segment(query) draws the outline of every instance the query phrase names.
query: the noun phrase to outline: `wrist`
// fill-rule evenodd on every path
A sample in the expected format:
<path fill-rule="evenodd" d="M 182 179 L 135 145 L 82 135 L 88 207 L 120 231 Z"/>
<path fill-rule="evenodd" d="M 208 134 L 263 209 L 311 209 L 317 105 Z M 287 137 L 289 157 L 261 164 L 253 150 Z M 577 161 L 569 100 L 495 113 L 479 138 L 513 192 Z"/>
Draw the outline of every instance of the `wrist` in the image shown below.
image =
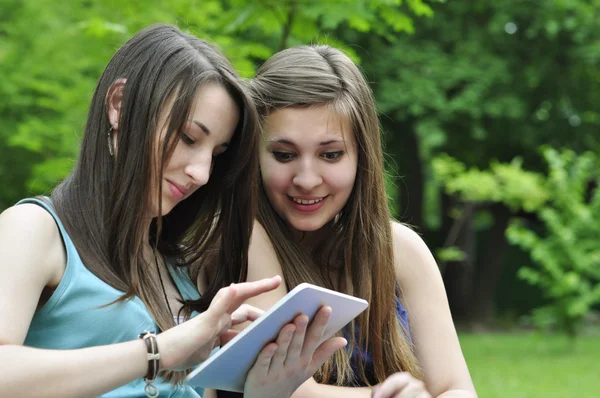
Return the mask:
<path fill-rule="evenodd" d="M 176 363 L 171 352 L 173 347 L 169 339 L 170 331 L 166 331 L 156 335 L 156 340 L 160 354 L 160 360 L 159 362 L 161 370 L 175 370 Z"/>
<path fill-rule="evenodd" d="M 147 370 L 143 380 L 146 382 L 145 391 L 147 398 L 159 397 L 159 389 L 154 384 L 159 374 L 160 368 L 160 354 L 156 337 L 156 334 L 147 331 L 140 334 L 139 337 L 145 344 L 146 350 Z"/>

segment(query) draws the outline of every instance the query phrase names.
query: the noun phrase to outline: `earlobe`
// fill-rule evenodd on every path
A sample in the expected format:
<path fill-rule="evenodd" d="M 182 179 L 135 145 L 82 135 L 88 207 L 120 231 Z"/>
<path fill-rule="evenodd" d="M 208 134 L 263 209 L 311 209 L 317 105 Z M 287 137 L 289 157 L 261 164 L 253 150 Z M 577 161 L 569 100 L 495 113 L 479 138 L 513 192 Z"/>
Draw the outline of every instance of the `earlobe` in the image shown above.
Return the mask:
<path fill-rule="evenodd" d="M 113 133 L 117 133 L 119 129 L 119 124 L 121 107 L 123 99 L 125 88 L 126 78 L 121 78 L 116 81 L 112 85 L 109 89 L 106 96 L 106 102 L 107 116 L 112 129 Z"/>

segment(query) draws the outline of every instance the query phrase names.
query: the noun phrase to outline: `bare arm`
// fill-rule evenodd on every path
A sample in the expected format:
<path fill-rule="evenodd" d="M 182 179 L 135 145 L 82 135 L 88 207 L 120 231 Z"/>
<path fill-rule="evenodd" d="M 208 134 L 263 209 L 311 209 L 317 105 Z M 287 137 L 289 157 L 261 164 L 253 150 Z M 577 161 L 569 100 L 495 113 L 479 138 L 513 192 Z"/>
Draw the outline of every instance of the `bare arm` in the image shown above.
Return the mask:
<path fill-rule="evenodd" d="M 65 351 L 37 349 L 23 346 L 28 329 L 44 288 L 57 286 L 64 272 L 66 259 L 59 231 L 52 217 L 39 206 L 26 204 L 10 208 L 0 216 L 0 325 L 0 360 L 3 370 L 0 374 L 0 391 L 9 396 L 69 397 L 96 396 L 144 375 L 147 369 L 146 350 L 143 341 L 135 341 L 107 347 L 97 347 Z"/>
<path fill-rule="evenodd" d="M 292 398 L 311 398 L 316 396 L 330 398 L 371 398 L 371 388 L 365 387 L 343 387 L 320 384 L 311 378 L 300 387 L 292 396 Z"/>
<path fill-rule="evenodd" d="M 147 370 L 146 344 L 140 340 L 103 346 L 69 350 L 46 350 L 23 346 L 30 324 L 40 300 L 41 293 L 45 287 L 56 287 L 64 274 L 66 258 L 59 231 L 51 215 L 37 205 L 21 205 L 9 209 L 0 215 L 0 361 L 2 368 L 0 375 L 0 391 L 7 396 L 32 397 L 91 397 L 105 393 L 145 375 Z M 187 368 L 202 361 L 208 356 L 219 336 L 227 333 L 232 323 L 233 312 L 250 297 L 276 288 L 280 281 L 276 278 L 251 284 L 237 284 L 220 290 L 213 300 L 208 310 L 192 319 L 166 331 L 157 336 L 161 367 L 171 369 Z"/>
<path fill-rule="evenodd" d="M 113 345 L 93 347 L 76 350 L 44 350 L 16 345 L 0 345 L 0 359 L 3 363 L 3 370 L 0 374 L 0 389 L 6 396 L 33 397 L 93 397 L 115 389 L 145 375 L 147 368 L 146 349 L 142 340 Z"/>
<path fill-rule="evenodd" d="M 466 398 L 477 397 L 477 396 L 474 390 L 454 389 L 445 392 L 438 396 L 437 398 Z"/>
<path fill-rule="evenodd" d="M 279 275 L 283 276 L 282 270 L 271 242 L 264 228 L 257 222 L 255 222 L 249 250 L 249 265 L 247 281 L 253 281 L 272 276 Z M 362 388 L 342 387 L 326 385 L 317 383 L 313 378 L 310 378 L 297 389 L 292 396 L 294 398 L 311 398 L 315 396 L 329 398 L 371 398 L 371 388 Z M 252 298 L 247 301 L 248 304 L 266 310 L 272 306 L 280 299 L 288 293 L 283 282 L 277 289 L 261 295 Z"/>
<path fill-rule="evenodd" d="M 420 237 L 410 229 L 397 223 L 393 223 L 393 229 L 397 279 L 403 295 L 403 302 L 409 314 L 411 335 L 415 346 L 417 356 L 423 368 L 425 383 L 429 392 L 436 397 L 468 398 L 477 396 L 462 352 L 450 312 L 445 290 L 439 269 L 431 253 Z"/>

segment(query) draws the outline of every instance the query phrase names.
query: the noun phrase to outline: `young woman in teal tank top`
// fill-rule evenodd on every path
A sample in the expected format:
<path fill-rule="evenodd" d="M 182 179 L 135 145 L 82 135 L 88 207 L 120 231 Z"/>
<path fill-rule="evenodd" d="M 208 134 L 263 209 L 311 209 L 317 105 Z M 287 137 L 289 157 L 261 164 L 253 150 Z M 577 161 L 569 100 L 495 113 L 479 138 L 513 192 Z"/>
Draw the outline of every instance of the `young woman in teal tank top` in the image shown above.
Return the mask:
<path fill-rule="evenodd" d="M 242 304 L 245 300 L 278 287 L 279 276 L 247 284 L 247 253 L 254 215 L 255 181 L 257 177 L 257 118 L 254 105 L 228 61 L 207 43 L 172 26 L 156 25 L 139 32 L 117 51 L 102 74 L 93 96 L 78 161 L 72 173 L 48 197 L 26 200 L 0 214 L 0 396 L 5 397 L 131 397 L 156 396 L 195 397 L 200 393 L 181 383 L 187 370 L 204 360 L 214 348 L 236 335 L 231 326 L 259 317 L 261 310 Z M 305 315 L 283 328 L 277 341 L 264 348 L 248 376 L 245 388 L 246 397 L 289 397 L 333 352 L 347 344 L 344 338 L 332 338 L 318 347 L 318 337 L 326 326 L 329 308 L 323 308 L 307 331 Z M 204 267 L 210 265 L 213 271 L 207 280 Z"/>

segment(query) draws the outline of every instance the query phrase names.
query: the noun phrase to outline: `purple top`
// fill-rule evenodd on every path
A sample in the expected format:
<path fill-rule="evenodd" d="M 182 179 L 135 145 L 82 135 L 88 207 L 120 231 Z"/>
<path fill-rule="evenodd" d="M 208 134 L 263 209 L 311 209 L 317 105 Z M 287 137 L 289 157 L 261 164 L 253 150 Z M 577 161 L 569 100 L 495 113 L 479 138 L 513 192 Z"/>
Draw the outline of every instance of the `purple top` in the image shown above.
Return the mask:
<path fill-rule="evenodd" d="M 356 346 L 351 355 L 350 364 L 354 372 L 355 382 L 348 386 L 357 387 L 367 386 L 360 380 L 359 365 L 359 361 L 364 358 L 366 367 L 365 372 L 368 379 L 371 383 L 373 385 L 377 384 L 375 378 L 373 371 L 373 367 L 371 355 L 367 349 L 361 349 Z M 407 336 L 411 340 L 409 325 L 408 314 L 406 310 L 396 296 L 396 315 L 398 320 L 406 332 Z"/>

